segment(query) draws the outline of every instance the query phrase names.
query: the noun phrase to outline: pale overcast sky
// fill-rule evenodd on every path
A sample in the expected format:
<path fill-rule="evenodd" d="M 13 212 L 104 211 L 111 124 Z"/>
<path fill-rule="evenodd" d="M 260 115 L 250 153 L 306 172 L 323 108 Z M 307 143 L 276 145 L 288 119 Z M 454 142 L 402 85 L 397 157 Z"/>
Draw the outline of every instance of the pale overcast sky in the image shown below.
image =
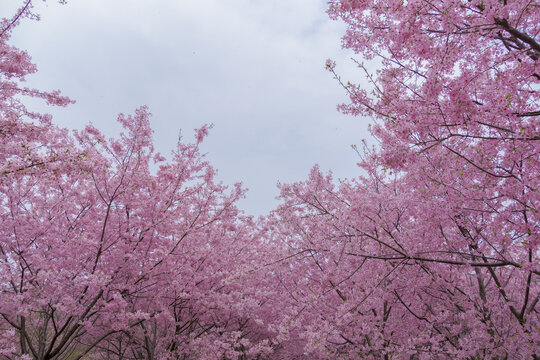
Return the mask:
<path fill-rule="evenodd" d="M 276 206 L 277 181 L 285 183 L 305 179 L 311 166 L 318 163 L 323 170 L 332 170 L 336 179 L 359 176 L 358 158 L 350 146 L 368 137 L 366 120 L 343 115 L 336 111 L 336 104 L 348 101 L 345 92 L 324 68 L 325 60 L 330 57 L 338 63 L 337 70 L 348 80 L 358 82 L 362 75 L 349 59 L 352 54 L 340 47 L 345 25 L 330 20 L 325 12 L 327 1 L 320 0 L 73 0 L 62 6 L 51 0 L 46 3 L 36 0 L 36 9 L 43 17 L 39 23 L 26 20 L 14 32 L 12 43 L 30 53 L 39 70 L 37 74 L 27 78 L 29 85 L 44 89 L 59 89 L 78 102 L 64 109 L 48 109 L 61 127 L 81 128 L 90 122 L 107 134 L 114 135 L 119 128 L 115 121 L 118 112 L 131 113 L 137 106 L 148 105 L 153 115 L 151 120 L 157 150 L 166 155 L 174 148 L 180 128 L 186 140 L 192 141 L 193 130 L 208 122 L 215 125 L 201 149 L 218 172 L 218 178 L 226 184 L 241 182 L 249 189 L 247 198 L 238 205 L 250 215 L 264 214 Z M 0 0 L 0 17 L 10 17 L 20 0 Z"/>

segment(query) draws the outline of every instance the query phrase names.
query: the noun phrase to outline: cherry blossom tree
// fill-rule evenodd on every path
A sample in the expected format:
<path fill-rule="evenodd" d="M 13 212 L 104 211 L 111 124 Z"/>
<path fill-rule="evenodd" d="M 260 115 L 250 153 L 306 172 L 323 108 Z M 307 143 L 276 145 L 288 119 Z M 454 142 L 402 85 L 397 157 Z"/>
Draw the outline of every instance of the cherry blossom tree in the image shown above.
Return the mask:
<path fill-rule="evenodd" d="M 90 124 L 83 131 L 71 132 L 52 125 L 50 116 L 31 112 L 23 105 L 22 95 L 43 98 L 54 105 L 65 105 L 71 101 L 56 92 L 43 92 L 22 87 L 23 77 L 37 70 L 26 53 L 8 45 L 9 34 L 22 18 L 35 17 L 30 11 L 32 2 L 27 0 L 13 18 L 3 20 L 0 38 L 1 70 L 0 110 L 1 118 L 0 229 L 0 358 L 55 359 L 112 358 L 121 359 L 254 358 L 272 352 L 272 333 L 262 320 L 270 309 L 265 303 L 270 291 L 259 291 L 258 286 L 265 283 L 262 265 L 264 244 L 251 218 L 243 216 L 234 204 L 245 194 L 239 183 L 230 190 L 214 180 L 216 172 L 199 152 L 199 145 L 208 133 L 208 125 L 197 130 L 194 143 L 185 143 L 181 138 L 169 161 L 153 150 L 148 108 L 141 107 L 132 115 L 119 115 L 118 120 L 124 129 L 119 138 L 108 138 Z"/>
<path fill-rule="evenodd" d="M 27 354 L 36 359 L 82 358 L 92 353 L 107 352 L 110 357 L 114 342 L 130 339 L 128 353 L 118 357 L 151 358 L 197 354 L 204 344 L 220 341 L 220 345 L 206 348 L 210 359 L 231 353 L 257 353 L 267 349 L 256 337 L 249 338 L 244 332 L 258 303 L 243 287 L 244 267 L 253 267 L 255 238 L 251 234 L 248 220 L 242 221 L 234 204 L 244 191 L 238 186 L 227 194 L 225 187 L 213 181 L 215 172 L 198 152 L 198 144 L 179 144 L 171 162 L 165 163 L 163 158 L 152 151 L 147 109 L 141 108 L 132 116 L 120 115 L 119 120 L 127 131 L 120 139 L 108 139 L 91 125 L 76 135 L 79 158 L 56 169 L 37 170 L 4 175 L 2 189 L 2 285 L 3 299 L 0 310 L 3 328 L 13 330 L 19 344 L 8 357 Z M 154 175 L 150 169 L 151 161 L 160 167 Z"/>
<path fill-rule="evenodd" d="M 367 89 L 341 80 L 332 60 L 326 65 L 350 95 L 351 103 L 339 107 L 345 112 L 377 119 L 372 131 L 380 146 L 358 150 L 366 176 L 337 182 L 314 167 L 306 181 L 281 186 L 282 205 L 259 222 L 243 215 L 235 205 L 245 192 L 238 183 L 231 190 L 215 180 L 216 172 L 198 150 L 210 127 L 197 129 L 193 144 L 180 139 L 169 160 L 154 151 L 147 107 L 117 118 L 125 132 L 111 139 L 90 125 L 77 133 L 53 126 L 50 115 L 34 113 L 24 105 L 24 96 L 42 98 L 50 104 L 64 106 L 72 102 L 57 91 L 46 92 L 23 87 L 24 77 L 37 70 L 26 53 L 8 44 L 9 36 L 21 19 L 34 17 L 31 0 L 26 0 L 13 17 L 0 21 L 0 346 L 0 357 L 7 359 L 362 359 L 537 359 L 540 342 L 538 310 L 540 296 L 539 239 L 539 111 L 538 106 L 540 9 L 534 2 L 493 0 L 429 1 L 332 0 L 329 15 L 349 25 L 343 43 L 371 63 L 356 62 L 372 85 Z"/>
<path fill-rule="evenodd" d="M 481 359 L 538 358 L 540 341 L 538 303 L 540 294 L 539 239 L 539 106 L 540 8 L 531 1 L 411 1 L 343 0 L 330 2 L 329 16 L 344 21 L 349 27 L 342 43 L 372 63 L 356 62 L 370 82 L 370 89 L 341 80 L 332 61 L 326 65 L 350 95 L 351 103 L 339 107 L 346 113 L 370 116 L 378 121 L 371 131 L 380 144 L 375 150 L 367 147 L 358 153 L 367 176 L 335 185 L 329 176 L 314 169 L 307 181 L 281 187 L 283 203 L 270 220 L 275 241 L 285 241 L 296 261 L 282 281 L 299 306 L 290 316 L 313 358 L 452 358 Z"/>

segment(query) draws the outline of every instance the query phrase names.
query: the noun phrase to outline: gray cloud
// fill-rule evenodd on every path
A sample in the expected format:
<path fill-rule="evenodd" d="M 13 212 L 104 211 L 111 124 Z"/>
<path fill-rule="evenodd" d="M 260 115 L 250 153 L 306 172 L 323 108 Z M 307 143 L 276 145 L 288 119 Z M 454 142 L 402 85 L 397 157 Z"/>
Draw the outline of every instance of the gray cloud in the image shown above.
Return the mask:
<path fill-rule="evenodd" d="M 81 128 L 90 121 L 107 133 L 113 134 L 119 130 L 114 121 L 119 112 L 127 113 L 146 103 L 154 115 L 152 121 L 158 150 L 166 155 L 174 147 L 179 129 L 189 138 L 193 128 L 212 122 L 215 126 L 202 148 L 226 185 L 241 181 L 249 188 L 248 198 L 240 204 L 248 213 L 263 214 L 275 206 L 276 181 L 289 182 L 305 178 L 309 169 L 317 162 L 325 170 L 332 169 L 336 177 L 354 177 L 361 172 L 355 165 L 358 160 L 349 145 L 367 136 L 365 120 L 344 116 L 336 111 L 336 104 L 348 101 L 345 92 L 324 68 L 325 58 L 336 59 L 345 77 L 357 81 L 360 74 L 347 59 L 352 54 L 340 49 L 340 37 L 344 31 L 343 25 L 330 21 L 325 13 L 326 1 L 304 0 L 208 0 L 186 1 L 162 0 L 73 0 L 64 7 L 54 3 L 36 4 L 43 18 L 40 23 L 26 22 L 16 30 L 12 42 L 29 51 L 41 72 L 28 79 L 30 85 L 48 89 L 59 88 L 78 102 L 68 108 L 52 111 L 58 124 L 72 128 Z"/>

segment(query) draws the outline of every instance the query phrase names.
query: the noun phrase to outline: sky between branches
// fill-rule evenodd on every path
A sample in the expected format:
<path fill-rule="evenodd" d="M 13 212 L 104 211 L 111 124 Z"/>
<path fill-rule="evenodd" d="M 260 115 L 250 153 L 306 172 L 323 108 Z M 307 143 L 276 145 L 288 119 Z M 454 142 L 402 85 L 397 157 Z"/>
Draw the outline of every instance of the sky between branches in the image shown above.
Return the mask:
<path fill-rule="evenodd" d="M 361 81 L 359 72 L 349 60 L 351 53 L 340 48 L 340 39 L 345 26 L 330 20 L 326 14 L 326 0 L 210 0 L 185 1 L 169 0 L 76 0 L 62 6 L 55 3 L 36 3 L 36 11 L 42 18 L 39 23 L 27 21 L 15 30 L 11 42 L 28 51 L 40 71 L 27 79 L 30 86 L 45 90 L 58 89 L 78 102 L 64 109 L 47 108 L 60 126 L 79 129 L 90 122 L 107 134 L 114 135 L 120 130 L 115 121 L 118 112 L 130 113 L 139 105 L 148 105 L 153 115 L 152 126 L 157 150 L 166 155 L 174 148 L 180 129 L 185 140 L 193 140 L 193 129 L 212 122 L 214 127 L 202 147 L 208 159 L 218 170 L 218 178 L 228 185 L 240 181 L 249 189 L 247 198 L 238 205 L 248 213 L 257 215 L 266 213 L 276 205 L 277 182 L 291 182 L 305 178 L 310 168 L 317 163 L 325 170 L 332 170 L 336 178 L 359 176 L 358 158 L 350 146 L 367 137 L 367 121 L 338 113 L 335 105 L 347 101 L 345 92 L 324 68 L 326 57 L 338 62 L 338 71 L 353 82 Z M 13 0 L 0 0 L 1 17 L 10 17 L 21 2 Z M 43 105 L 31 103 L 35 109 L 43 110 Z"/>

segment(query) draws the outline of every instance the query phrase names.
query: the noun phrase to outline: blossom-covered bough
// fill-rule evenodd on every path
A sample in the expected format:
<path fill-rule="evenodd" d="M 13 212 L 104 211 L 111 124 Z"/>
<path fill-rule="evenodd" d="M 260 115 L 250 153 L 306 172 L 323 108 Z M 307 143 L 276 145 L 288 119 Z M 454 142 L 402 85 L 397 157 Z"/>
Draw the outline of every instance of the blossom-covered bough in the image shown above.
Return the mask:
<path fill-rule="evenodd" d="M 324 358 L 396 358 L 537 359 L 540 342 L 538 311 L 540 291 L 539 237 L 540 181 L 540 43 L 540 6 L 532 1 L 417 0 L 413 1 L 344 0 L 330 2 L 329 15 L 349 25 L 342 44 L 369 60 L 377 60 L 380 66 L 374 74 L 362 61 L 356 61 L 370 82 L 371 90 L 341 80 L 332 61 L 326 65 L 350 95 L 351 102 L 339 107 L 346 113 L 369 116 L 378 120 L 371 133 L 380 141 L 378 149 L 365 149 L 360 163 L 369 176 L 335 185 L 315 168 L 307 181 L 282 187 L 283 204 L 275 213 L 275 231 L 284 235 L 293 253 L 302 253 L 292 272 L 303 273 L 295 297 L 307 307 L 293 314 L 312 354 Z"/>
<path fill-rule="evenodd" d="M 478 0 L 334 0 L 329 2 L 329 15 L 349 25 L 343 44 L 362 58 L 355 60 L 370 82 L 369 89 L 342 81 L 332 60 L 326 66 L 350 95 L 351 102 L 339 107 L 344 112 L 378 120 L 371 130 L 380 145 L 359 152 L 365 176 L 337 182 L 315 166 L 305 181 L 281 186 L 281 206 L 257 222 L 241 213 L 235 204 L 245 193 L 239 184 L 230 189 L 215 180 L 215 171 L 198 150 L 210 127 L 197 130 L 193 144 L 180 140 L 169 160 L 154 151 L 148 109 L 142 106 L 131 115 L 118 115 L 125 133 L 110 139 L 93 126 L 74 132 L 54 126 L 49 115 L 31 112 L 23 103 L 26 96 L 41 98 L 53 105 L 65 106 L 72 101 L 56 91 L 46 92 L 22 86 L 25 76 L 37 70 L 26 53 L 8 44 L 10 34 L 23 18 L 34 18 L 31 0 L 25 0 L 15 15 L 0 22 L 0 359 L 353 359 L 538 359 L 540 355 L 540 266 L 539 261 L 540 155 L 540 7 L 534 1 Z"/>
<path fill-rule="evenodd" d="M 262 256 L 258 253 L 262 248 L 253 221 L 239 213 L 235 203 L 245 193 L 239 184 L 229 189 L 214 180 L 215 171 L 199 152 L 199 145 L 209 131 L 206 126 L 196 132 L 196 142 L 190 144 L 180 140 L 169 161 L 153 150 L 148 108 L 142 106 L 132 114 L 117 117 L 124 130 L 119 138 L 108 138 L 92 125 L 76 133 L 53 126 L 48 115 L 33 113 L 23 105 L 24 96 L 40 97 L 54 105 L 65 105 L 71 101 L 56 92 L 44 92 L 20 86 L 25 76 L 35 71 L 28 54 L 7 44 L 11 32 L 22 18 L 31 17 L 31 1 L 25 1 L 15 16 L 0 23 L 0 295 L 0 358 L 5 359 L 184 359 L 255 358 L 271 351 L 270 334 L 262 320 L 267 294 L 255 287 L 265 282 L 261 273 L 253 272 Z"/>

